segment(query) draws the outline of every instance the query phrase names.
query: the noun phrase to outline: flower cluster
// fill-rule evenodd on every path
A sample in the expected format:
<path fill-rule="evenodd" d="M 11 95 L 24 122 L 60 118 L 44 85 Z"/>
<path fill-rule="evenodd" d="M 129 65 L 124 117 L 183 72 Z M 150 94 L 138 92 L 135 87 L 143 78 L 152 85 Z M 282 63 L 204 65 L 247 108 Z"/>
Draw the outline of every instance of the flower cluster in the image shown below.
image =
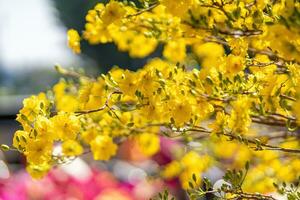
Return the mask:
<path fill-rule="evenodd" d="M 121 2 L 112 0 L 105 4 L 97 4 L 86 16 L 86 26 L 81 36 L 74 29 L 68 32 L 70 46 L 74 52 L 80 52 L 80 40 L 84 39 L 93 44 L 114 42 L 120 51 L 127 51 L 131 57 L 145 57 L 154 51 L 159 44 L 163 45 L 162 58 L 153 58 L 142 68 L 136 71 L 125 70 L 115 67 L 107 73 L 95 78 L 57 67 L 58 71 L 68 77 L 55 85 L 51 91 L 27 98 L 17 118 L 24 128 L 15 133 L 13 147 L 25 154 L 28 162 L 28 170 L 35 178 L 44 175 L 52 166 L 65 160 L 91 151 L 95 160 L 108 160 L 117 153 L 119 144 L 128 139 L 133 139 L 138 143 L 145 155 L 152 156 L 160 150 L 159 136 L 178 138 L 185 143 L 200 142 L 200 155 L 194 151 L 188 151 L 182 156 L 174 156 L 174 161 L 166 165 L 161 174 L 168 179 L 179 176 L 184 188 L 188 188 L 193 174 L 201 174 L 212 165 L 218 166 L 222 169 L 242 167 L 247 160 L 251 160 L 250 174 L 244 182 L 245 189 L 252 192 L 270 192 L 274 190 L 273 181 L 294 181 L 299 174 L 299 144 L 296 133 L 299 129 L 300 121 L 300 57 L 299 22 L 300 4 L 292 0 L 271 1 L 233 0 L 145 0 L 136 5 L 131 1 Z M 56 148 L 63 148 L 58 154 Z"/>

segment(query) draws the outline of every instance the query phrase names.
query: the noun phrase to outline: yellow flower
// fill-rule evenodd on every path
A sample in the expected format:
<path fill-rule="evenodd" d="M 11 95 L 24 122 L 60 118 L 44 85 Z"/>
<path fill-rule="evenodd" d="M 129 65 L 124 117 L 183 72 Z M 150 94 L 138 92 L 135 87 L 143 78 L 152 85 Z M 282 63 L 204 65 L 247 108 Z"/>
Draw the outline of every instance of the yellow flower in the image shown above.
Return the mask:
<path fill-rule="evenodd" d="M 181 99 L 180 101 L 171 101 L 169 102 L 169 106 L 171 110 L 171 116 L 174 120 L 175 121 L 175 125 L 180 126 L 181 126 L 186 122 L 187 122 L 191 119 L 192 113 L 192 108 L 189 102 L 186 100 Z"/>
<path fill-rule="evenodd" d="M 223 111 L 221 112 L 217 112 L 215 121 L 211 124 L 210 123 L 209 128 L 213 129 L 212 130 L 212 133 L 216 133 L 223 132 L 224 128 L 226 128 L 226 127 L 228 123 L 228 117 Z"/>
<path fill-rule="evenodd" d="M 179 161 L 174 160 L 174 161 L 171 162 L 167 164 L 162 172 L 162 176 L 167 179 L 171 179 L 175 177 L 180 174 L 181 170 L 182 172 L 182 167 Z"/>
<path fill-rule="evenodd" d="M 202 44 L 201 43 L 199 44 L 196 43 L 193 47 L 193 52 L 197 55 L 195 56 L 199 57 L 202 62 L 201 61 L 201 66 L 203 66 L 205 68 L 217 67 L 218 66 L 221 64 L 221 60 L 220 59 L 224 56 L 225 52 L 223 46 L 215 43 L 209 42 Z"/>
<path fill-rule="evenodd" d="M 224 55 L 224 48 L 219 44 L 211 42 L 206 42 L 208 43 L 200 44 L 195 44 L 195 45 L 193 49 L 196 55 L 202 58 L 207 58 L 205 57 L 212 58 L 216 58 Z"/>
<path fill-rule="evenodd" d="M 41 139 L 30 139 L 27 144 L 25 154 L 28 162 L 32 164 L 39 164 L 50 161 L 51 159 L 52 150 L 53 146 L 52 142 L 47 140 Z"/>
<path fill-rule="evenodd" d="M 77 31 L 73 29 L 69 29 L 67 33 L 68 37 L 68 46 L 72 49 L 74 53 L 79 53 L 81 52 L 80 45 L 80 37 Z"/>
<path fill-rule="evenodd" d="M 14 133 L 13 142 L 13 146 L 19 150 L 21 150 L 25 148 L 26 147 L 29 136 L 29 133 L 25 131 L 24 131 L 19 130 Z"/>
<path fill-rule="evenodd" d="M 48 163 L 44 162 L 44 163 L 37 165 L 35 165 L 31 164 L 27 165 L 26 170 L 30 175 L 32 177 L 35 179 L 39 179 L 45 176 L 50 169 L 51 166 Z"/>
<path fill-rule="evenodd" d="M 226 70 L 231 76 L 231 74 L 234 75 L 238 73 L 244 69 L 245 67 L 244 60 L 245 59 L 240 56 L 236 56 L 231 54 L 226 58 Z"/>
<path fill-rule="evenodd" d="M 53 129 L 51 121 L 47 118 L 43 116 L 39 116 L 36 119 L 35 123 L 34 121 L 34 130 L 36 133 L 36 137 L 38 137 L 44 139 L 48 139 L 53 140 L 53 134 L 51 132 L 52 128 Z"/>
<path fill-rule="evenodd" d="M 148 156 L 151 156 L 156 154 L 160 149 L 160 140 L 158 136 L 159 135 L 148 133 L 143 133 L 137 136 L 137 141 L 140 148 L 142 152 L 143 153 Z"/>
<path fill-rule="evenodd" d="M 131 96 L 135 95 L 135 93 L 137 89 L 138 85 L 137 86 L 138 81 L 137 78 L 138 78 L 137 74 L 128 70 L 125 70 L 123 74 L 122 78 L 118 83 L 121 90 L 124 94 Z"/>
<path fill-rule="evenodd" d="M 21 115 L 19 119 L 27 121 L 27 123 L 29 122 L 33 122 L 36 117 L 41 114 L 46 115 L 48 110 L 49 104 L 50 104 L 46 97 L 47 96 L 43 93 L 41 93 L 37 96 L 34 95 L 23 100 L 23 108 L 19 111 L 20 115 Z"/>
<path fill-rule="evenodd" d="M 251 100 L 247 97 L 239 97 L 236 101 L 232 102 L 232 110 L 230 116 L 228 120 L 228 124 L 231 129 L 234 133 L 245 134 L 248 132 L 248 127 L 250 126 L 251 122 L 250 114 Z"/>
<path fill-rule="evenodd" d="M 117 22 L 126 14 L 126 10 L 123 5 L 122 3 L 115 1 L 110 1 L 106 6 L 102 14 L 101 13 L 101 18 L 104 24 L 110 24 L 116 22 Z"/>
<path fill-rule="evenodd" d="M 89 143 L 101 132 L 95 127 L 90 127 L 92 128 L 89 128 L 81 133 L 81 136 L 84 142 Z"/>
<path fill-rule="evenodd" d="M 134 58 L 142 58 L 148 55 L 154 51 L 157 45 L 157 43 L 156 39 L 152 38 L 148 38 L 143 35 L 139 34 L 134 37 L 134 38 L 129 44 L 129 55 Z"/>
<path fill-rule="evenodd" d="M 241 38 L 234 38 L 228 41 L 228 42 L 230 46 L 231 52 L 231 54 L 233 54 L 237 56 L 246 56 L 248 48 L 248 43 L 245 39 Z"/>
<path fill-rule="evenodd" d="M 94 23 L 87 23 L 85 26 L 85 30 L 83 33 L 83 38 L 87 40 L 90 44 L 107 43 L 112 41 L 112 37 L 108 29 L 103 23 L 102 21 L 97 21 L 93 24 Z M 109 25 L 111 26 L 113 25 Z"/>
<path fill-rule="evenodd" d="M 159 84 L 157 81 L 157 77 L 156 73 L 154 69 L 148 69 L 150 70 L 140 71 L 139 74 L 139 81 L 140 79 L 138 86 L 138 90 L 143 94 L 149 96 L 153 95 L 154 92 L 159 88 Z"/>
<path fill-rule="evenodd" d="M 114 143 L 111 137 L 102 135 L 98 135 L 95 139 L 91 141 L 90 146 L 91 144 L 91 150 L 93 154 L 94 159 L 97 160 L 104 160 L 106 161 L 116 154 L 117 149 L 117 145 L 115 144 Z"/>
<path fill-rule="evenodd" d="M 16 122 L 17 120 L 20 124 L 21 123 L 22 126 L 24 131 L 30 132 L 32 129 L 31 123 L 27 118 L 27 117 L 22 114 L 18 113 L 16 118 Z"/>
<path fill-rule="evenodd" d="M 167 9 L 166 10 L 172 14 L 172 15 L 180 17 L 184 17 L 187 16 L 188 12 L 192 5 L 196 3 L 196 1 L 194 0 L 176 0 L 178 1 L 170 0 L 160 0 L 162 5 L 166 6 Z"/>
<path fill-rule="evenodd" d="M 163 53 L 164 57 L 173 62 L 180 62 L 184 60 L 186 56 L 186 46 L 184 40 L 173 40 L 175 41 L 170 41 L 165 45 Z"/>
<path fill-rule="evenodd" d="M 54 134 L 56 139 L 60 140 L 75 139 L 80 130 L 80 125 L 78 117 L 71 113 L 67 113 L 61 112 L 59 113 L 50 119 L 52 122 L 53 123 L 53 127 L 52 134 Z"/>
<path fill-rule="evenodd" d="M 182 186 L 185 189 L 189 188 L 189 183 L 192 178 L 192 177 L 194 173 L 197 177 L 201 177 L 201 174 L 210 166 L 211 158 L 208 156 L 200 156 L 197 152 L 193 151 L 190 151 L 184 155 L 180 161 L 180 162 L 183 167 L 183 171 L 179 176 Z M 197 185 L 199 185 L 201 181 L 201 179 L 199 178 L 197 178 Z"/>
<path fill-rule="evenodd" d="M 63 154 L 67 156 L 77 156 L 82 154 L 83 152 L 83 147 L 75 140 L 67 140 L 63 142 L 62 146 Z"/>
<path fill-rule="evenodd" d="M 77 93 L 75 87 L 67 83 L 63 80 L 60 81 L 54 85 L 53 89 L 55 97 L 56 108 L 58 111 L 73 112 L 77 111 L 79 106 L 79 103 L 76 95 Z"/>
<path fill-rule="evenodd" d="M 202 166 L 202 160 L 200 156 L 197 152 L 193 151 L 191 151 L 186 154 L 185 154 L 181 160 L 182 165 L 186 167 L 198 167 L 198 168 Z"/>
<path fill-rule="evenodd" d="M 196 182 L 197 180 L 196 184 L 193 184 L 195 188 L 196 187 L 199 186 L 201 182 L 201 179 L 199 177 L 201 177 L 201 172 L 196 168 L 192 168 L 192 167 L 190 168 L 186 168 L 179 176 L 179 180 L 180 178 L 181 185 L 183 189 L 191 189 L 189 185 L 189 182 L 191 182 L 193 175 L 196 175 L 197 179 Z"/>
<path fill-rule="evenodd" d="M 96 109 L 104 105 L 106 99 L 105 96 L 105 82 L 102 78 L 98 78 L 98 80 L 92 83 L 88 83 L 83 85 L 79 92 L 79 100 L 81 109 L 86 110 L 91 110 Z"/>

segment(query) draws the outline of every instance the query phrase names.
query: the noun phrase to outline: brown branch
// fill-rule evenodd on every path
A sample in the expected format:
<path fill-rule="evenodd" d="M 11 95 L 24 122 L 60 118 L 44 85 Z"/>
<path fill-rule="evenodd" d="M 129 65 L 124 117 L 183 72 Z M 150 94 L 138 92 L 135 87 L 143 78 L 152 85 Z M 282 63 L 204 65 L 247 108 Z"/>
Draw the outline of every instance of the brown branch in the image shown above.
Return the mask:
<path fill-rule="evenodd" d="M 268 144 L 266 143 L 262 143 L 256 138 L 247 138 L 240 135 L 236 135 L 231 133 L 219 132 L 216 134 L 221 135 L 231 138 L 230 139 L 241 141 L 240 140 L 244 142 L 244 143 L 253 144 L 257 146 L 255 149 L 256 150 L 272 150 L 285 152 L 290 153 L 300 153 L 300 149 L 295 149 L 285 148 Z M 200 126 L 194 126 L 194 127 L 184 130 L 185 132 L 190 131 L 196 132 L 207 133 L 212 134 L 212 131 Z"/>
<path fill-rule="evenodd" d="M 274 116 L 283 118 L 289 120 L 294 121 L 297 119 L 295 117 L 291 116 L 287 116 L 277 113 L 272 113 L 266 112 L 272 116 L 273 115 Z"/>
<path fill-rule="evenodd" d="M 115 91 L 111 93 L 110 93 L 107 98 L 105 104 L 101 107 L 97 109 L 92 110 L 80 111 L 75 112 L 75 114 L 79 115 L 88 114 L 101 111 L 105 109 L 105 108 L 109 108 L 112 112 L 112 108 L 109 105 L 109 100 L 110 100 L 112 95 L 117 94 L 122 94 L 122 92 L 120 91 Z M 114 111 L 113 113 L 115 114 Z"/>
<path fill-rule="evenodd" d="M 259 116 L 251 115 L 251 118 L 252 122 L 260 124 L 263 124 L 273 126 L 278 126 L 282 127 L 283 125 L 285 128 L 286 124 L 286 121 L 285 121 L 278 119 L 273 119 L 263 118 Z"/>
<path fill-rule="evenodd" d="M 238 195 L 239 196 L 235 199 L 239 199 L 243 198 L 245 199 L 260 200 L 278 200 L 274 198 L 274 197 L 266 195 L 255 193 L 238 192 L 233 192 L 232 194 Z"/>
<path fill-rule="evenodd" d="M 75 78 L 85 78 L 90 80 L 94 80 L 94 78 L 84 75 L 72 70 L 68 70 L 63 68 L 59 65 L 55 65 L 54 67 L 57 72 L 65 76 L 69 76 Z"/>
<path fill-rule="evenodd" d="M 137 16 L 145 12 L 148 12 L 152 10 L 160 4 L 158 3 L 156 3 L 152 5 L 147 8 L 143 9 L 142 9 L 133 14 L 128 15 L 125 17 L 129 18 L 132 17 Z"/>
<path fill-rule="evenodd" d="M 224 9 L 223 7 L 218 5 L 213 4 L 211 5 L 207 4 L 203 4 L 199 6 L 202 6 L 200 7 L 212 8 L 216 9 L 225 15 L 228 20 L 232 19 L 233 18 L 229 15 L 228 14 Z"/>
<path fill-rule="evenodd" d="M 277 61 L 277 62 L 273 63 L 276 64 L 278 66 L 284 67 L 285 65 L 281 64 L 283 63 L 281 62 L 292 63 L 300 64 L 300 63 L 294 60 L 287 60 L 281 57 L 272 51 L 270 50 L 260 50 L 250 47 L 248 48 L 248 52 L 255 54 L 261 54 L 266 55 L 270 57 L 270 59 Z M 213 42 L 224 45 L 225 46 L 229 47 L 229 43 L 224 40 L 215 36 L 211 36 L 211 37 L 204 38 L 204 41 L 209 42 Z"/>
<path fill-rule="evenodd" d="M 292 97 L 282 94 L 280 94 L 280 97 L 293 101 L 296 101 L 296 98 Z"/>
<path fill-rule="evenodd" d="M 261 143 L 255 139 L 251 139 L 243 137 L 242 136 L 242 140 L 243 140 L 249 143 L 257 145 L 257 144 L 262 147 L 266 147 L 263 149 L 259 149 L 262 150 L 275 150 L 284 152 L 293 153 L 300 153 L 300 149 L 295 149 L 285 148 L 264 143 Z M 239 140 L 239 136 L 231 134 L 225 133 L 221 133 L 221 134 L 229 137 L 236 140 Z"/>

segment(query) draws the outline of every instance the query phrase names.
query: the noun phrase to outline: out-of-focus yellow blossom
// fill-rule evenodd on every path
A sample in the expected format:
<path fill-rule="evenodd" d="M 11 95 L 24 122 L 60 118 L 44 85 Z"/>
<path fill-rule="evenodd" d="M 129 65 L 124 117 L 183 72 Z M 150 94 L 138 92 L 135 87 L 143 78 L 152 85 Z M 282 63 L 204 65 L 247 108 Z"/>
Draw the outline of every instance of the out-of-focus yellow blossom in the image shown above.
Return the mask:
<path fill-rule="evenodd" d="M 276 51 L 282 56 L 289 60 L 295 59 L 298 61 L 300 60 L 299 51 L 299 45 L 297 45 L 298 34 L 296 29 L 290 28 L 292 29 L 288 29 L 286 26 L 279 24 L 275 24 L 277 25 L 270 26 L 267 34 L 264 39 L 270 42 L 270 48 L 274 49 Z"/>
<path fill-rule="evenodd" d="M 81 52 L 80 45 L 80 39 L 81 39 L 79 34 L 76 30 L 72 29 L 71 29 L 67 31 L 68 39 L 68 46 L 72 49 L 74 53 L 79 53 Z"/>
<path fill-rule="evenodd" d="M 293 105 L 293 111 L 295 115 L 297 118 L 297 124 L 300 125 L 300 100 L 297 100 Z"/>
<path fill-rule="evenodd" d="M 180 62 L 184 60 L 186 56 L 186 46 L 184 41 L 183 40 L 179 40 L 177 41 L 169 41 L 165 47 L 164 48 L 163 55 L 169 60 L 175 62 Z"/>
<path fill-rule="evenodd" d="M 209 166 L 210 164 L 210 158 L 207 156 L 201 156 L 197 153 L 195 151 L 191 151 L 184 155 L 184 156 L 180 161 L 184 169 L 182 173 L 181 173 L 179 177 L 181 181 L 182 185 L 182 187 L 186 189 L 189 188 L 189 184 L 188 184 L 194 174 L 199 177 Z M 200 184 L 201 178 L 200 180 L 199 178 L 197 183 Z"/>
<path fill-rule="evenodd" d="M 183 17 L 188 14 L 188 9 L 192 7 L 191 6 L 197 2 L 198 1 L 192 0 L 179 0 L 175 2 L 176 1 L 168 0 L 161 0 L 162 5 L 166 6 L 167 11 L 168 11 L 174 15 L 179 17 Z"/>
<path fill-rule="evenodd" d="M 248 42 L 245 39 L 241 38 L 234 38 L 228 41 L 228 42 L 230 46 L 230 48 L 232 51 L 231 53 L 237 56 L 240 56 L 245 57 L 247 53 L 248 46 Z"/>
<path fill-rule="evenodd" d="M 250 105 L 251 107 L 251 103 L 250 99 L 246 98 L 242 97 L 244 98 L 240 98 L 232 104 L 232 109 L 230 117 L 228 121 L 228 124 L 231 129 L 234 133 L 242 134 L 246 134 L 248 131 L 248 127 L 250 126 L 251 120 L 249 110 Z"/>
<path fill-rule="evenodd" d="M 112 138 L 108 136 L 98 135 L 95 139 L 91 141 L 90 146 L 91 144 L 91 150 L 93 154 L 94 159 L 97 160 L 108 160 L 113 156 L 116 154 L 117 149 L 117 145 L 113 142 Z"/>
<path fill-rule="evenodd" d="M 179 178 L 181 182 L 183 188 L 188 189 L 189 187 L 189 181 L 192 180 L 192 176 L 194 175 L 198 177 L 210 166 L 211 160 L 208 156 L 200 156 L 197 152 L 193 151 L 189 151 L 178 161 L 175 160 L 166 165 L 162 173 L 163 177 L 167 179 L 171 179 L 177 176 L 179 176 Z M 201 180 L 199 177 L 197 180 L 197 184 L 200 184 Z"/>
<path fill-rule="evenodd" d="M 62 147 L 62 151 L 64 155 L 69 156 L 77 156 L 82 154 L 83 152 L 83 147 L 75 140 L 67 140 L 63 142 Z"/>
<path fill-rule="evenodd" d="M 211 128 L 213 133 L 218 133 L 224 131 L 225 127 L 226 128 L 228 124 L 229 115 L 228 117 L 224 112 L 217 112 L 216 116 L 216 120 L 211 124 L 208 126 Z"/>
<path fill-rule="evenodd" d="M 73 112 L 78 110 L 78 101 L 76 97 L 75 91 L 73 86 L 67 83 L 63 80 L 62 80 L 58 82 L 60 83 L 55 84 L 53 88 L 54 93 L 55 97 L 56 107 L 58 111 Z"/>
<path fill-rule="evenodd" d="M 159 137 L 155 134 L 147 133 L 142 133 L 137 136 L 137 140 L 139 147 L 144 154 L 148 156 L 151 156 L 156 154 L 160 149 L 160 141 Z"/>
<path fill-rule="evenodd" d="M 201 65 L 206 68 L 215 67 L 217 67 L 220 63 L 220 57 L 221 59 L 224 55 L 224 48 L 220 45 L 216 43 L 208 42 L 207 43 L 201 44 L 195 44 L 193 48 L 194 53 L 201 59 Z"/>
<path fill-rule="evenodd" d="M 267 172 L 270 171 L 270 168 L 262 165 L 260 165 L 256 167 L 249 171 L 247 177 L 252 177 L 249 179 L 245 179 L 245 181 L 243 185 L 243 187 L 247 189 L 247 191 L 251 192 L 255 192 L 268 193 L 274 190 L 274 188 L 273 184 L 275 181 L 275 179 L 269 176 L 267 176 Z"/>
<path fill-rule="evenodd" d="M 245 68 L 244 59 L 242 57 L 233 55 L 232 54 L 230 55 L 226 58 L 226 70 L 228 74 L 233 75 L 234 75 L 240 72 Z"/>
<path fill-rule="evenodd" d="M 192 166 L 198 166 L 198 167 L 202 166 L 202 163 L 201 158 L 198 153 L 194 151 L 191 151 L 189 152 L 183 156 L 182 160 L 181 158 L 181 163 L 185 166 L 187 167 Z"/>
<path fill-rule="evenodd" d="M 179 161 L 174 160 L 174 161 L 171 162 L 167 164 L 162 172 L 162 176 L 167 179 L 171 179 L 179 175 L 182 169 L 182 167 Z"/>
<path fill-rule="evenodd" d="M 183 189 L 190 189 L 190 187 L 189 183 L 192 179 L 193 175 L 196 175 L 198 177 L 200 176 L 201 178 L 202 173 L 197 170 L 197 168 L 191 168 L 193 167 L 189 168 L 188 168 L 183 171 L 179 176 L 180 181 Z M 194 182 L 194 187 L 199 186 L 201 182 L 201 179 L 198 178 L 196 181 L 196 186 Z"/>
<path fill-rule="evenodd" d="M 98 127 L 93 126 L 95 127 L 91 127 L 81 133 L 81 137 L 83 138 L 84 142 L 89 143 L 101 132 L 96 128 Z"/>
<path fill-rule="evenodd" d="M 157 41 L 156 40 L 152 38 L 148 38 L 143 35 L 140 35 L 140 34 L 135 37 L 134 38 L 129 45 L 129 54 L 131 57 L 142 58 L 148 55 L 154 51 L 157 45 Z"/>
<path fill-rule="evenodd" d="M 263 66 L 265 67 L 255 66 L 255 65 L 250 67 L 251 71 L 256 72 L 254 73 L 258 74 L 258 77 L 264 78 L 266 76 L 273 74 L 276 70 L 277 67 L 278 66 L 270 64 L 272 65 Z M 255 57 L 255 61 L 258 62 L 265 63 L 269 63 L 271 62 L 268 56 L 266 55 L 256 55 Z"/>
<path fill-rule="evenodd" d="M 42 163 L 38 165 L 34 164 L 36 165 L 27 165 L 26 170 L 30 175 L 32 177 L 36 179 L 39 179 L 45 176 L 50 169 L 51 167 L 48 163 L 44 162 L 45 163 Z"/>

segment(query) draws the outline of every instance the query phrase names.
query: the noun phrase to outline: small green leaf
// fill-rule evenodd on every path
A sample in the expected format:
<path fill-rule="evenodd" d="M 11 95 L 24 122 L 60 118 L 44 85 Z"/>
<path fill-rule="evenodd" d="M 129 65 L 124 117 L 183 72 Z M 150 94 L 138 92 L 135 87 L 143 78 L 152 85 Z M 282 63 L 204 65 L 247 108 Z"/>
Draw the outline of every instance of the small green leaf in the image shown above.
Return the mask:
<path fill-rule="evenodd" d="M 195 174 L 193 172 L 192 177 L 193 181 L 196 183 L 197 182 L 197 178 Z"/>
<path fill-rule="evenodd" d="M 249 170 L 249 161 L 247 161 L 245 165 L 245 169 L 248 170 Z"/>
<path fill-rule="evenodd" d="M 130 122 L 132 123 L 128 123 L 127 126 L 128 127 L 133 127 L 134 126 L 134 122 Z"/>
<path fill-rule="evenodd" d="M 192 182 L 189 182 L 189 187 L 192 189 L 194 189 L 194 186 Z"/>
<path fill-rule="evenodd" d="M 1 144 L 1 148 L 3 151 L 7 151 L 11 148 L 9 146 L 5 144 Z"/>

